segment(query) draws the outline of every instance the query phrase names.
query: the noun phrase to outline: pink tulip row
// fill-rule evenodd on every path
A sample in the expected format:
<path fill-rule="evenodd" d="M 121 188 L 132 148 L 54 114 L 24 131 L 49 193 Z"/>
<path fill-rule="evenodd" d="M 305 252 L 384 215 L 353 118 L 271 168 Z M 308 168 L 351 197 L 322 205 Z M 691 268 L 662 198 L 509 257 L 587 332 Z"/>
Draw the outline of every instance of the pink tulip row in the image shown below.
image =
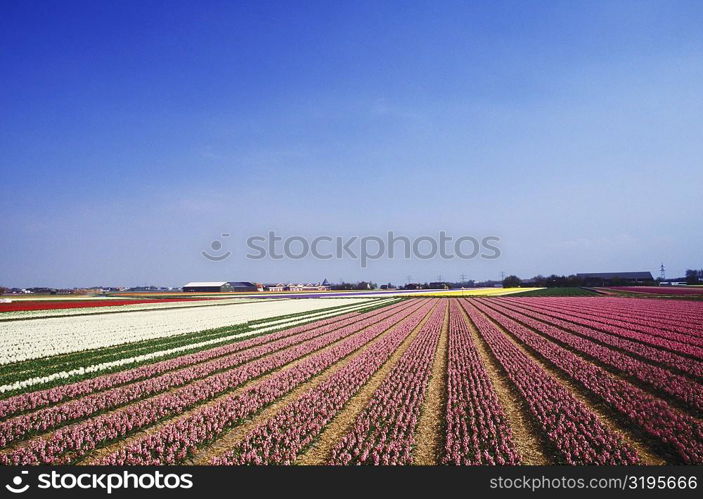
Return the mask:
<path fill-rule="evenodd" d="M 294 335 L 287 335 L 279 339 L 270 339 L 264 344 L 188 367 L 168 372 L 160 376 L 146 379 L 93 394 L 16 417 L 0 423 L 0 448 L 5 446 L 32 433 L 44 432 L 73 421 L 81 420 L 94 414 L 119 407 L 192 382 L 235 367 L 272 353 L 331 333 L 339 328 L 338 323 L 333 323 Z M 395 309 L 361 320 L 357 320 L 348 327 L 350 331 L 359 330 L 385 316 L 393 314 Z"/>
<path fill-rule="evenodd" d="M 456 465 L 520 464 L 520 459 L 512 439 L 512 433 L 490 379 L 472 339 L 467 324 L 457 300 L 452 300 L 451 307 L 448 343 L 446 423 L 446 435 L 441 463 Z"/>
<path fill-rule="evenodd" d="M 557 309 L 586 313 L 595 317 L 603 316 L 622 321 L 627 325 L 646 326 L 654 326 L 661 330 L 664 337 L 669 332 L 679 333 L 703 339 L 703 321 L 694 321 L 692 317 L 687 318 L 673 311 L 663 316 L 652 311 L 641 303 L 634 303 L 628 307 L 615 306 L 611 299 L 607 299 L 599 306 L 595 304 L 591 305 L 578 303 L 572 304 L 565 304 L 555 303 Z M 569 309 L 564 305 L 570 305 Z M 631 300 L 638 302 L 642 300 Z M 703 313 L 702 309 L 699 313 Z"/>
<path fill-rule="evenodd" d="M 678 317 L 685 321 L 700 325 L 703 325 L 703 317 L 700 316 L 703 311 L 703 302 L 697 301 L 662 299 L 650 300 L 655 303 L 643 304 L 637 298 L 629 299 L 632 303 L 636 302 L 641 304 L 639 307 L 646 310 L 648 314 L 654 313 L 671 318 Z"/>
<path fill-rule="evenodd" d="M 414 437 L 426 391 L 446 312 L 446 304 L 442 303 L 435 311 L 383 382 L 372 395 L 371 399 L 356 419 L 354 426 L 338 443 L 333 449 L 329 463 L 336 465 L 358 464 L 389 465 L 411 464 L 413 462 L 412 451 L 415 441 Z"/>
<path fill-rule="evenodd" d="M 174 416 L 242 384 L 299 359 L 349 336 L 353 339 L 360 336 L 358 332 L 364 325 L 376 328 L 377 319 L 371 319 L 358 323 L 235 368 L 151 398 L 125 406 L 115 411 L 94 417 L 58 430 L 46 438 L 38 437 L 9 452 L 0 455 L 0 463 L 11 464 L 59 464 L 71 462 L 92 450 L 113 440 L 123 438 L 131 432 L 147 427 L 165 418 Z M 404 309 L 384 320 L 383 324 L 394 323 L 404 318 L 409 312 Z"/>
<path fill-rule="evenodd" d="M 645 337 L 650 337 L 654 341 L 662 341 L 661 345 L 666 347 L 676 349 L 667 345 L 670 344 L 677 346 L 682 344 L 691 346 L 696 348 L 699 354 L 703 351 L 703 337 L 699 332 L 694 329 L 684 332 L 669 331 L 663 328 L 658 324 L 653 324 L 649 319 L 644 319 L 645 325 L 639 325 L 624 321 L 619 317 L 613 317 L 604 309 L 587 313 L 582 310 L 559 310 L 573 315 L 575 321 L 583 319 L 589 320 L 595 323 L 603 323 L 598 327 L 614 327 L 624 331 L 630 330 L 639 333 L 643 333 Z"/>
<path fill-rule="evenodd" d="M 640 298 L 611 297 L 607 299 L 610 304 L 619 308 L 626 309 L 638 309 L 645 310 L 647 314 L 654 313 L 662 316 L 669 317 L 681 316 L 683 318 L 699 324 L 703 322 L 699 314 L 703 309 L 703 302 L 666 299 L 647 300 L 647 303 L 642 302 Z M 594 298 L 594 300 L 600 300 L 600 298 Z"/>
<path fill-rule="evenodd" d="M 649 328 L 649 332 L 645 333 L 630 330 L 623 327 L 621 322 L 603 319 L 598 323 L 569 314 L 567 319 L 573 323 L 599 329 L 609 334 L 619 337 L 629 339 L 648 344 L 655 347 L 694 357 L 699 359 L 703 359 L 703 348 L 690 344 L 684 335 L 677 334 L 675 339 L 670 339 L 659 337 L 659 330 L 653 327 Z"/>
<path fill-rule="evenodd" d="M 99 464 L 120 465 L 144 465 L 173 464 L 181 462 L 194 452 L 197 448 L 217 438 L 229 429 L 239 424 L 282 396 L 304 383 L 379 336 L 398 322 L 392 319 L 386 319 L 347 339 L 324 351 L 318 353 L 289 368 L 276 373 L 270 377 L 242 391 L 196 409 L 185 417 L 165 425 L 150 435 L 140 438 L 100 460 Z M 404 320 L 414 320 L 425 315 L 427 305 L 423 304 L 404 317 Z"/>
<path fill-rule="evenodd" d="M 483 310 L 483 306 L 477 302 L 462 301 L 464 308 L 492 352 L 526 402 L 527 406 L 546 436 L 555 448 L 557 458 L 568 464 L 636 464 L 640 461 L 635 451 L 615 434 L 602 425 L 596 416 L 568 390 L 526 355 L 498 330 L 473 304 Z"/>
<path fill-rule="evenodd" d="M 537 309 L 510 301 L 497 300 L 491 303 L 503 305 L 511 309 L 528 315 L 541 321 L 555 325 L 609 346 L 631 353 L 661 365 L 670 367 L 698 378 L 703 377 L 703 362 L 665 350 L 659 349 L 649 345 L 608 334 L 590 327 L 577 325 L 566 320 L 571 315 L 555 312 L 548 314 L 540 313 Z"/>
<path fill-rule="evenodd" d="M 578 352 L 583 353 L 620 373 L 631 376 L 652 387 L 668 394 L 680 400 L 696 410 L 703 410 L 703 385 L 670 371 L 649 363 L 641 361 L 631 356 L 553 326 L 539 321 L 532 317 L 512 308 L 503 307 L 495 303 L 489 303 L 482 299 L 483 304 L 488 306 L 508 317 L 524 324 L 528 327 Z"/>
<path fill-rule="evenodd" d="M 167 360 L 161 361 L 130 369 L 70 384 L 33 392 L 20 394 L 0 401 L 0 418 L 4 418 L 26 411 L 35 409 L 85 395 L 108 389 L 142 379 L 149 378 L 177 369 L 236 352 L 272 341 L 291 336 L 327 325 L 335 324 L 340 327 L 354 323 L 361 318 L 365 318 L 397 308 L 399 303 L 391 306 L 362 315 L 355 312 L 273 333 L 217 347 Z"/>
<path fill-rule="evenodd" d="M 611 288 L 613 289 L 630 292 L 640 293 L 655 294 L 680 295 L 686 295 L 703 296 L 703 288 L 697 287 L 652 286 L 622 286 Z"/>
<path fill-rule="evenodd" d="M 419 324 L 422 317 L 418 315 L 413 321 L 408 321 L 394 330 L 339 370 L 318 386 L 310 390 L 297 400 L 289 404 L 275 416 L 252 430 L 240 444 L 223 456 L 213 458 L 211 464 L 221 465 L 262 464 L 293 464 L 302 451 L 308 447 L 349 400 L 390 357 L 400 345 Z M 443 307 L 439 306 L 436 310 L 442 311 Z"/>
<path fill-rule="evenodd" d="M 636 321 L 646 326 L 655 324 L 664 328 L 699 337 L 703 337 L 703 303 L 687 301 L 658 300 L 647 300 L 632 298 L 564 298 L 553 297 L 539 299 L 540 306 L 549 306 L 561 310 L 586 312 L 600 316 L 610 316 L 627 321 Z M 525 299 L 510 298 L 523 301 Z"/>
<path fill-rule="evenodd" d="M 524 300 L 506 299 L 507 300 L 527 306 L 531 306 L 546 313 L 558 312 L 567 314 L 571 317 L 577 317 L 599 323 L 603 323 L 607 325 L 618 325 L 632 330 L 703 347 L 703 329 L 699 326 L 684 326 L 679 318 L 677 325 L 662 321 L 648 315 L 639 315 L 647 311 L 634 309 L 627 312 L 612 311 L 605 300 L 599 308 L 592 308 L 580 303 L 572 304 L 560 302 L 551 302 L 542 300 L 529 302 Z"/>
<path fill-rule="evenodd" d="M 176 358 L 152 363 L 147 365 L 70 384 L 18 395 L 0 401 L 0 418 L 6 418 L 15 414 L 58 403 L 62 401 L 101 391 L 147 378 L 151 378 L 164 373 L 234 353 L 260 345 L 333 324 L 340 328 L 371 317 L 398 309 L 401 304 L 396 304 L 363 315 L 357 312 L 347 314 L 248 339 L 181 356 Z"/>
<path fill-rule="evenodd" d="M 603 369 L 579 357 L 568 350 L 549 341 L 515 322 L 489 309 L 477 301 L 472 301 L 478 308 L 501 325 L 521 342 L 525 344 L 610 406 L 631 422 L 658 441 L 687 464 L 703 464 L 703 428 L 696 419 L 673 409 L 670 405 L 627 382 L 612 375 Z"/>

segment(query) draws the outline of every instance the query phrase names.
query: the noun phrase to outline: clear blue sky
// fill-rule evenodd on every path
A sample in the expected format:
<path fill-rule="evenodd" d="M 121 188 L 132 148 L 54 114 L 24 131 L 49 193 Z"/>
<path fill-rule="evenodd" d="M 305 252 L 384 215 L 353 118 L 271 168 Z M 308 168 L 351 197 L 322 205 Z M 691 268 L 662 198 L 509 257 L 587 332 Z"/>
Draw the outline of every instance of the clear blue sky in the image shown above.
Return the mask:
<path fill-rule="evenodd" d="M 278 2 L 40 2 L 4 0 L 0 8 L 0 284 L 66 286 L 159 284 L 178 285 L 189 280 L 309 281 L 323 279 L 419 280 L 498 277 L 501 271 L 522 275 L 593 271 L 656 270 L 662 260 L 674 275 L 703 264 L 701 220 L 703 177 L 703 1 L 619 2 L 284 1 Z M 498 261 L 376 261 L 363 271 L 355 261 L 248 261 L 242 239 L 271 229 L 287 235 L 403 233 L 416 236 L 444 229 L 453 234 L 500 235 L 503 255 Z M 220 263 L 207 262 L 199 253 L 223 232 L 231 233 L 232 258 Z"/>

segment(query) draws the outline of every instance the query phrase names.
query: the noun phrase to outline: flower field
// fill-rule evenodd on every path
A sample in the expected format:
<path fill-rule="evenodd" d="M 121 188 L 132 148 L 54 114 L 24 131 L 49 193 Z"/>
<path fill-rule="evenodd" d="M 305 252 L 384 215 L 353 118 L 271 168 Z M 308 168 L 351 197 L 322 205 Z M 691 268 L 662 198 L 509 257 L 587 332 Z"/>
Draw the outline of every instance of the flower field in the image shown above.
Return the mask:
<path fill-rule="evenodd" d="M 698 297 L 703 297 L 703 287 L 687 286 L 683 287 L 669 286 L 633 286 L 629 287 L 623 286 L 625 287 L 618 287 L 610 288 L 618 291 L 622 291 L 630 293 L 639 293 L 659 295 L 683 296 Z"/>
<path fill-rule="evenodd" d="M 141 300 L 137 299 L 133 300 L 119 300 L 115 299 L 95 300 L 56 300 L 52 301 L 48 300 L 38 300 L 34 301 L 28 300 L 16 301 L 8 303 L 0 303 L 0 313 L 5 312 L 45 310 L 55 310 L 79 308 L 108 307 L 131 305 L 153 303 L 167 303 L 191 301 L 198 299 L 186 298 L 181 299 L 169 299 Z"/>
<path fill-rule="evenodd" d="M 227 299 L 218 304 L 171 308 L 170 302 L 139 310 L 98 313 L 54 317 L 8 316 L 0 325 L 0 465 L 83 464 L 150 465 L 168 464 L 231 465 L 409 465 L 416 464 L 461 465 L 565 464 L 574 465 L 703 464 L 703 302 L 599 296 L 525 297 L 496 296 L 459 296 L 294 299 L 241 302 Z"/>

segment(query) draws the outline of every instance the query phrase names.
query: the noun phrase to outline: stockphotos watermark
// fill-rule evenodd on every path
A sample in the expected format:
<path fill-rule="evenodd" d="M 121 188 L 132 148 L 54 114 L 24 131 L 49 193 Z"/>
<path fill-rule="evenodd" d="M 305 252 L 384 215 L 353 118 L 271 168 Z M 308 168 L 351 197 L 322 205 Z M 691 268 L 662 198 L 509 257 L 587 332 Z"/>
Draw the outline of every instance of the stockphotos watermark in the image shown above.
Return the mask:
<path fill-rule="evenodd" d="M 110 494 L 117 490 L 164 490 L 187 489 L 193 488 L 193 476 L 189 473 L 164 473 L 160 471 L 147 472 L 127 471 L 98 473 L 90 472 L 61 472 L 53 470 L 47 473 L 39 473 L 34 478 L 34 483 L 28 479 L 29 471 L 21 470 L 4 488 L 13 494 L 23 494 L 31 489 L 48 490 L 88 490 Z"/>
<path fill-rule="evenodd" d="M 446 260 L 457 259 L 468 260 L 478 258 L 490 260 L 498 259 L 501 255 L 500 237 L 492 235 L 478 237 L 469 235 L 451 236 L 444 230 L 435 235 L 423 235 L 416 237 L 399 235 L 389 230 L 384 236 L 374 235 L 357 236 L 320 235 L 315 237 L 296 235 L 282 236 L 271 230 L 266 235 L 253 235 L 246 238 L 246 258 L 253 260 L 299 260 L 307 258 L 322 260 L 357 260 L 362 268 L 366 268 L 371 261 L 382 259 L 406 259 L 429 260 L 437 258 Z M 208 249 L 200 252 L 206 259 L 217 262 L 224 261 L 234 253 L 225 247 L 226 241 L 231 237 L 230 233 L 223 233 L 220 238 L 211 241 Z"/>

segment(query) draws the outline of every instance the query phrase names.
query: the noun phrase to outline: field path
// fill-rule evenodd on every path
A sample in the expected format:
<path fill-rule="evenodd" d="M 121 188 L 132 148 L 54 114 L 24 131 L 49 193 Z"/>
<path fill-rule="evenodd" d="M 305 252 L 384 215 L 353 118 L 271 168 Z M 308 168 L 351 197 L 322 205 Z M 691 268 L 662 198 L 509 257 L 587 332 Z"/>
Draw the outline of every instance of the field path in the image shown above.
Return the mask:
<path fill-rule="evenodd" d="M 302 384 L 286 395 L 264 409 L 253 418 L 235 428 L 211 444 L 200 449 L 188 464 L 203 465 L 209 464 L 212 458 L 226 453 L 243 440 L 251 431 L 271 418 L 275 417 L 277 413 L 309 391 L 314 389 L 339 370 L 351 362 L 381 340 L 412 314 L 408 314 L 404 320 L 397 323 L 358 350 L 331 366 L 308 382 Z M 420 324 L 425 322 L 431 312 L 427 312 Z M 413 330 L 412 335 L 417 332 Z"/>
<path fill-rule="evenodd" d="M 513 440 L 520 456 L 522 465 L 544 465 L 551 464 L 546 440 L 539 436 L 541 431 L 534 422 L 532 417 L 522 398 L 510 381 L 498 362 L 493 356 L 485 342 L 466 313 L 461 306 L 464 318 L 469 328 L 474 343 L 485 368 L 490 378 L 513 434 Z"/>
<path fill-rule="evenodd" d="M 656 454 L 649 444 L 635 434 L 627 427 L 619 423 L 614 415 L 604 405 L 597 402 L 575 383 L 560 371 L 550 365 L 544 359 L 533 352 L 515 338 L 478 307 L 473 307 L 478 311 L 490 322 L 514 345 L 562 385 L 580 402 L 596 415 L 606 429 L 618 435 L 625 442 L 630 445 L 636 450 L 644 465 L 659 465 L 666 464 L 665 460 Z M 468 300 L 470 304 L 474 306 L 473 300 Z"/>
<path fill-rule="evenodd" d="M 136 403 L 183 389 L 200 381 L 227 371 L 240 368 L 246 364 L 256 362 L 267 357 L 271 357 L 334 333 L 342 327 L 337 328 L 334 322 L 329 325 L 334 329 L 301 339 L 304 334 L 313 335 L 318 326 L 302 326 L 306 330 L 282 337 L 275 337 L 268 341 L 264 338 L 260 341 L 254 340 L 254 344 L 249 345 L 245 342 L 241 343 L 241 349 L 169 371 L 155 378 L 164 378 L 177 375 L 179 371 L 186 371 L 195 366 L 202 366 L 226 358 L 236 359 L 254 349 L 260 349 L 262 354 L 234 363 L 230 368 L 215 369 L 208 374 L 196 377 L 183 383 L 174 384 L 171 388 L 165 390 L 147 391 L 137 394 L 136 398 L 122 404 L 110 404 L 105 409 L 87 413 L 84 417 L 73 419 L 69 418 L 54 425 L 45 427 L 34 425 L 34 430 L 23 436 L 18 435 L 17 439 L 1 450 L 0 454 L 6 454 L 23 445 L 28 437 L 49 439 L 58 430 L 63 427 L 78 424 L 83 420 L 116 412 L 123 408 Z M 55 412 L 62 408 L 66 408 L 65 413 L 70 415 L 72 406 L 80 406 L 81 401 L 101 393 L 97 391 L 87 395 L 63 402 L 51 407 L 38 409 L 0 423 L 0 430 L 11 431 L 13 421 L 42 414 Z M 142 379 L 106 390 L 107 394 L 114 393 L 139 385 L 148 384 L 152 379 Z M 269 351 L 265 350 L 266 345 L 275 345 L 281 344 Z M 364 319 L 353 317 L 349 320 L 359 321 Z"/>
<path fill-rule="evenodd" d="M 445 415 L 447 392 L 448 337 L 449 323 L 449 303 L 447 303 L 442 330 L 431 372 L 431 376 L 427 390 L 426 398 L 422 408 L 415 437 L 417 445 L 413 451 L 413 464 L 420 465 L 436 465 L 440 462 L 444 437 L 444 432 L 446 424 Z"/>
<path fill-rule="evenodd" d="M 338 442 L 350 431 L 359 415 L 367 405 L 375 392 L 410 346 L 431 316 L 435 308 L 434 306 L 394 353 L 360 390 L 348 401 L 344 407 L 324 429 L 316 442 L 297 460 L 295 464 L 308 465 L 320 465 L 325 464 L 329 461 L 333 449 Z M 441 304 L 437 306 L 447 306 Z"/>
<path fill-rule="evenodd" d="M 126 438 L 110 444 L 94 451 L 85 459 L 78 464 L 90 465 L 95 464 L 104 457 L 141 439 L 159 431 L 164 427 L 191 416 L 194 411 L 199 411 L 206 407 L 218 404 L 225 399 L 245 392 L 258 384 L 262 384 L 283 371 L 293 368 L 303 363 L 313 356 L 321 354 L 332 349 L 352 336 L 357 335 L 374 326 L 370 325 L 350 335 L 339 339 L 319 349 L 313 351 L 265 374 L 242 384 L 231 390 L 221 394 L 206 402 L 195 406 L 175 416 L 160 421 L 154 425 L 133 434 Z M 421 306 L 417 305 L 402 309 L 406 314 L 396 322 L 391 328 L 404 320 Z"/>

